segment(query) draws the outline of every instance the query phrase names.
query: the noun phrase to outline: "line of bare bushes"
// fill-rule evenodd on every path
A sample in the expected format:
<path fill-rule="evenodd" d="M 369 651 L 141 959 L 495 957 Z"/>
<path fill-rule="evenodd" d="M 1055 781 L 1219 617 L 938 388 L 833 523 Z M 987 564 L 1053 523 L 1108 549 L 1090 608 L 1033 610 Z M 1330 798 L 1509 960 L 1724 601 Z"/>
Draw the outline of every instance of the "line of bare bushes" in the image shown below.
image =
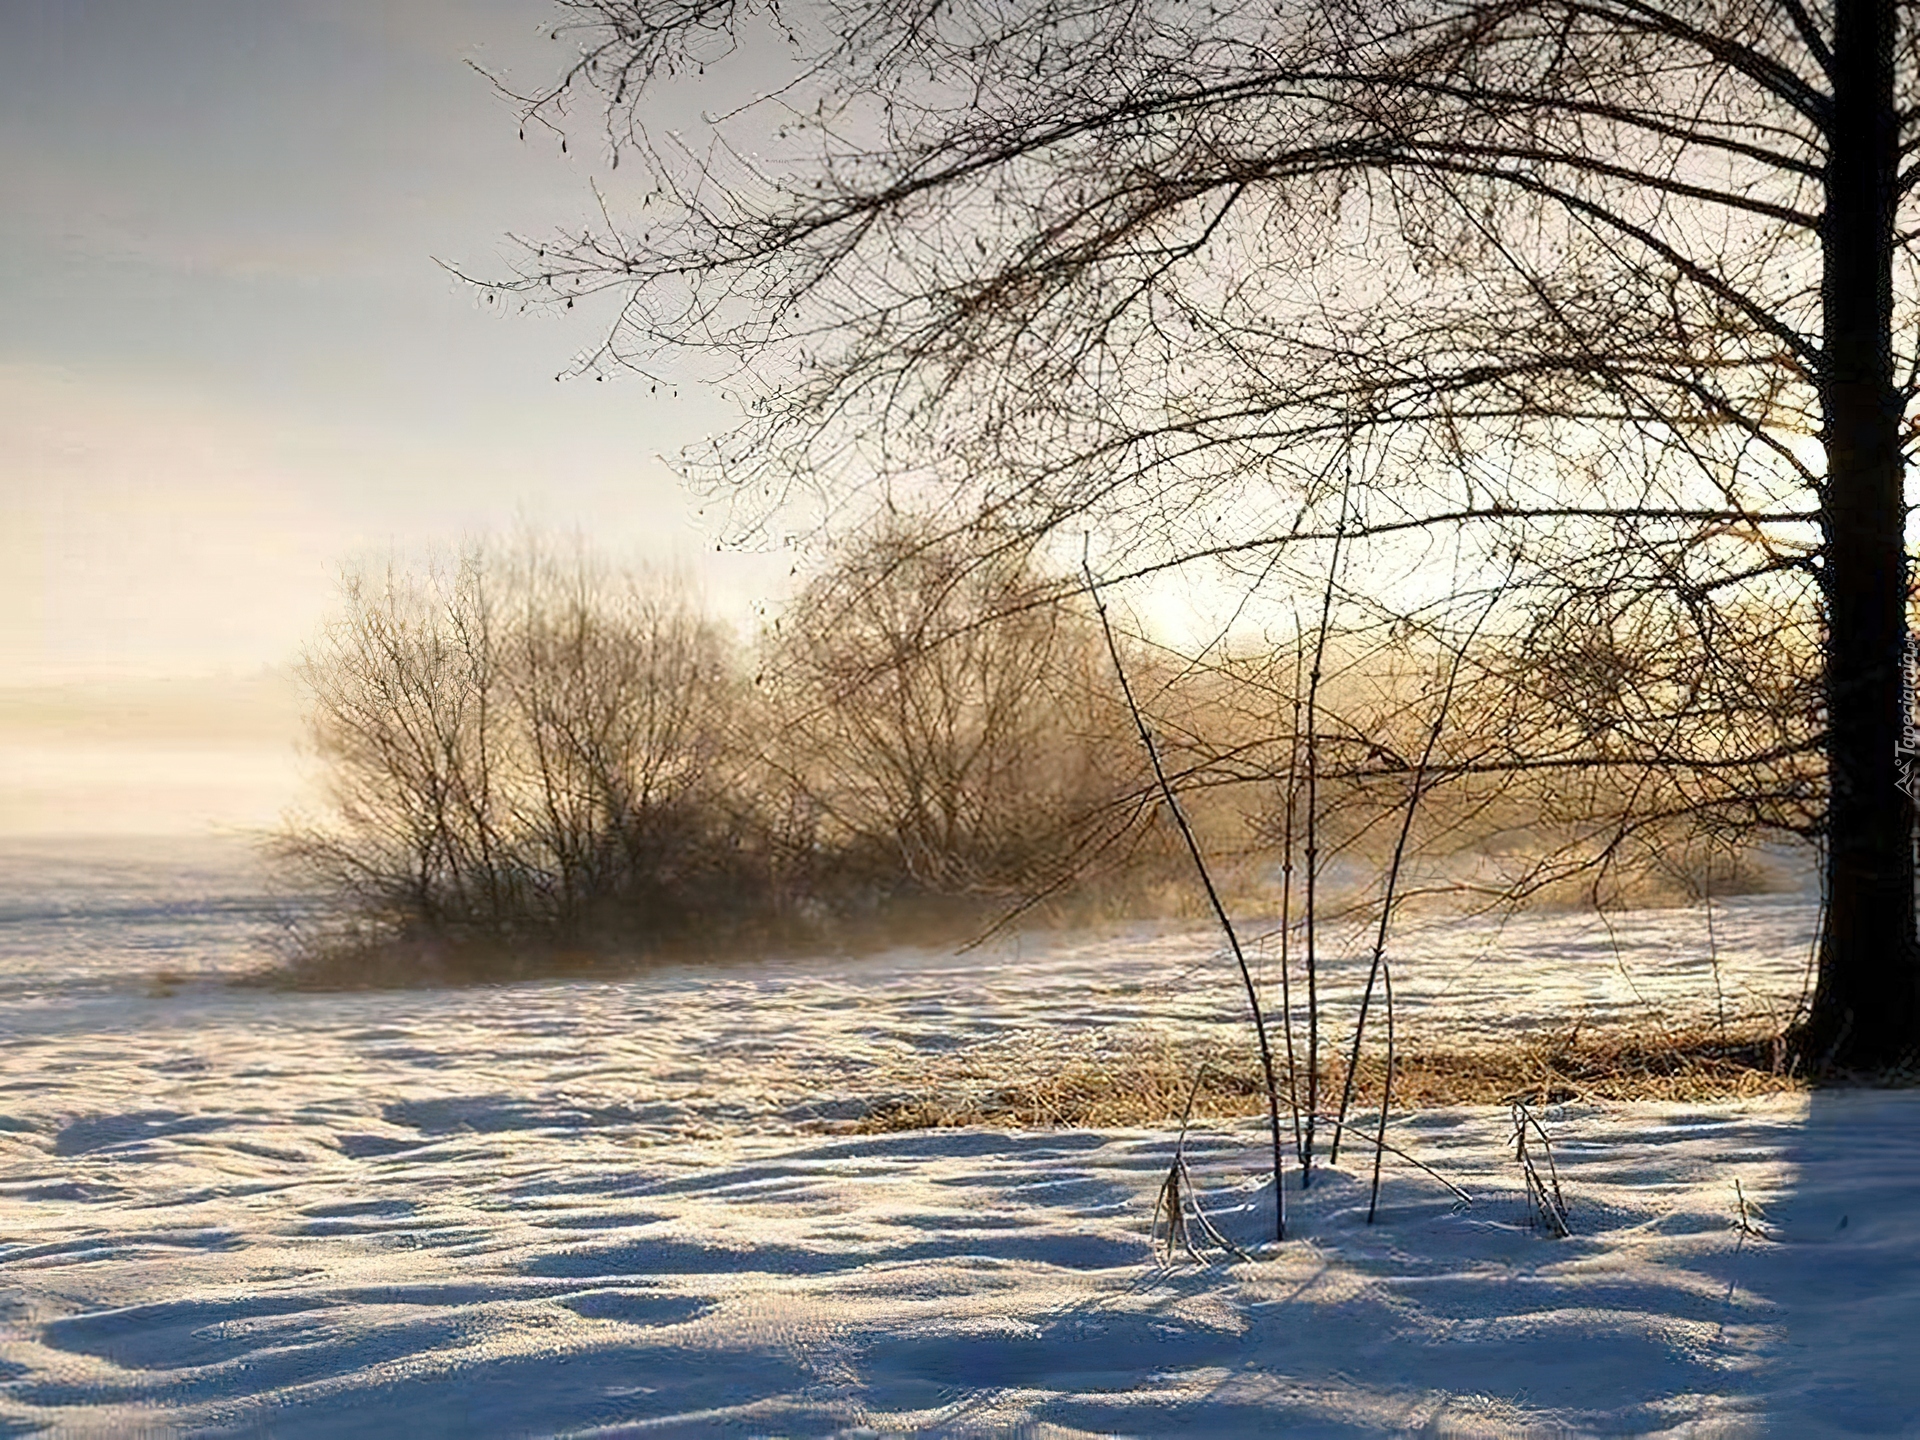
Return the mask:
<path fill-rule="evenodd" d="M 1101 674 L 1092 632 L 1074 607 L 1038 602 L 1039 579 L 1021 562 L 982 565 L 899 532 L 872 542 L 813 582 L 751 648 L 703 614 L 681 585 L 540 544 L 473 549 L 441 568 L 356 575 L 345 582 L 341 612 L 303 663 L 312 745 L 325 777 L 325 813 L 281 831 L 272 848 L 297 883 L 332 899 L 322 922 L 300 938 L 293 977 L 317 984 L 426 981 L 596 967 L 663 950 L 735 948 L 756 938 L 840 941 L 917 922 L 980 924 L 993 910 L 1064 892 L 1067 882 L 1141 858 L 1140 767 Z"/>
<path fill-rule="evenodd" d="M 410 983 L 596 968 L 670 950 L 727 953 L 766 943 L 858 943 L 928 928 L 976 932 L 1015 912 L 1073 918 L 1196 912 L 1197 893 L 1160 810 L 1096 620 L 1071 588 L 1020 555 L 986 553 L 902 520 L 880 530 L 816 576 L 760 635 L 743 644 L 672 581 L 541 543 L 474 548 L 442 566 L 356 574 L 301 670 L 326 794 L 321 815 L 284 828 L 273 848 L 290 876 L 332 902 L 296 942 L 296 983 Z M 1763 888 L 1771 879 L 1744 826 L 1683 794 L 1651 794 L 1647 771 L 1500 765 L 1502 754 L 1547 755 L 1581 730 L 1586 688 L 1648 682 L 1655 658 L 1619 654 L 1593 625 L 1533 656 L 1495 647 L 1478 657 L 1413 820 L 1409 894 L 1641 903 Z M 1277 880 L 1290 803 L 1298 835 L 1301 638 L 1198 657 L 1175 657 L 1136 634 L 1121 643 L 1178 788 L 1234 903 L 1264 910 Z M 1370 903 L 1405 797 L 1441 651 L 1418 635 L 1353 632 L 1333 637 L 1318 700 L 1318 816 L 1329 908 Z"/>

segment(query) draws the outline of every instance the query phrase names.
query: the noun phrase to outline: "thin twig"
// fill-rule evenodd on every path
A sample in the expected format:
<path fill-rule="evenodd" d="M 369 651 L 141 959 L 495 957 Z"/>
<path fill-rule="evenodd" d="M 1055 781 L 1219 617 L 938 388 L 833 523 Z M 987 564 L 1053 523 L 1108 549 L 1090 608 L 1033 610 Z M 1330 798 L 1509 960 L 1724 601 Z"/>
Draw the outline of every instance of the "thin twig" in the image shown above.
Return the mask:
<path fill-rule="evenodd" d="M 1185 1171 L 1184 1146 L 1193 1106 L 1208 1066 L 1204 1061 L 1196 1071 L 1183 1112 L 1177 1137 L 1174 1157 L 1156 1199 L 1155 1208 L 1150 1223 L 1150 1242 L 1156 1244 L 1162 1210 L 1166 1212 L 1168 1220 L 1165 1260 L 1170 1264 L 1176 1244 L 1194 1259 L 1199 1257 L 1188 1233 L 1180 1193 L 1181 1180 Z"/>
<path fill-rule="evenodd" d="M 1712 889 L 1714 852 L 1709 842 L 1702 885 L 1709 949 L 1709 956 L 1716 1001 L 1716 1028 L 1724 1036 L 1727 1020 L 1715 921 Z"/>
<path fill-rule="evenodd" d="M 1535 1223 L 1558 1238 L 1567 1238 L 1571 1234 L 1565 1201 L 1558 1180 L 1549 1137 L 1524 1102 L 1515 1102 L 1513 1108 L 1515 1131 L 1516 1158 L 1521 1165 L 1528 1209 Z M 1538 1136 L 1547 1165 L 1547 1179 L 1542 1179 L 1526 1139 L 1529 1128 Z"/>
<path fill-rule="evenodd" d="M 1507 580 L 1495 588 L 1465 639 L 1452 649 L 1447 678 L 1412 779 L 1390 863 L 1368 976 L 1362 995 L 1339 1106 L 1339 1117 L 1344 1123 L 1354 1094 L 1359 1059 L 1373 993 L 1385 961 L 1385 950 L 1398 893 L 1398 884 L 1415 815 L 1428 786 L 1429 769 L 1455 695 L 1464 658 L 1513 574 L 1509 568 Z M 1329 1149 L 1328 1163 L 1337 1163 L 1340 1137 L 1337 1133 Z"/>
<path fill-rule="evenodd" d="M 1380 1190 L 1383 1149 L 1395 1071 L 1396 1051 L 1395 1008 L 1390 964 L 1383 960 L 1382 969 L 1387 1017 L 1387 1043 L 1386 1066 L 1383 1082 L 1376 1149 L 1372 1173 L 1367 1221 L 1371 1225 L 1375 1221 Z"/>
<path fill-rule="evenodd" d="M 1290 688 L 1292 704 L 1282 838 L 1283 859 L 1280 916 L 1280 968 L 1283 1036 L 1286 1059 L 1289 1107 L 1293 1126 L 1296 1155 L 1302 1154 L 1302 1118 L 1299 1092 L 1290 979 L 1290 955 L 1289 951 L 1294 860 L 1294 821 L 1299 789 L 1300 725 L 1302 702 L 1300 684 L 1303 655 L 1296 609 L 1293 679 Z"/>
<path fill-rule="evenodd" d="M 1157 1244 L 1160 1214 L 1164 1211 L 1169 1215 L 1164 1262 L 1171 1263 L 1176 1245 L 1192 1259 L 1199 1260 L 1205 1258 L 1193 1237 L 1196 1228 L 1202 1242 L 1227 1251 L 1242 1259 L 1250 1259 L 1246 1252 L 1220 1232 L 1202 1206 L 1185 1155 L 1185 1145 L 1195 1101 L 1209 1064 L 1204 1061 L 1196 1072 L 1182 1115 L 1173 1160 L 1157 1197 L 1150 1228 L 1150 1242 Z M 1186 1213 L 1190 1206 L 1192 1213 L 1191 1220 Z"/>
<path fill-rule="evenodd" d="M 1307 776 L 1305 962 L 1308 996 L 1307 1085 L 1306 1121 L 1300 1159 L 1303 1191 L 1311 1185 L 1315 1122 L 1319 1106 L 1319 1024 L 1317 952 L 1318 792 L 1317 701 L 1339 569 L 1340 552 L 1345 535 L 1352 478 L 1350 443 L 1347 450 L 1339 520 L 1334 537 L 1307 690 L 1305 751 Z"/>
<path fill-rule="evenodd" d="M 1283 1182 L 1283 1157 L 1276 1076 L 1263 1013 L 1254 980 L 1239 939 L 1213 881 L 1196 838 L 1166 774 L 1157 745 L 1135 699 L 1104 602 L 1089 562 L 1083 553 L 1083 569 L 1089 593 L 1098 616 L 1122 694 L 1144 748 L 1166 807 L 1184 840 L 1210 904 L 1235 958 L 1247 994 L 1264 1071 L 1272 1141 L 1272 1167 L 1276 1216 L 1275 1241 L 1285 1240 L 1285 1208 Z"/>
<path fill-rule="evenodd" d="M 1402 1160 L 1428 1176 L 1448 1190 L 1463 1205 L 1470 1207 L 1474 1204 L 1473 1196 L 1428 1164 L 1419 1160 L 1406 1151 L 1376 1136 L 1342 1124 L 1329 1113 L 1318 1118 L 1336 1130 L 1353 1129 L 1354 1137 Z"/>

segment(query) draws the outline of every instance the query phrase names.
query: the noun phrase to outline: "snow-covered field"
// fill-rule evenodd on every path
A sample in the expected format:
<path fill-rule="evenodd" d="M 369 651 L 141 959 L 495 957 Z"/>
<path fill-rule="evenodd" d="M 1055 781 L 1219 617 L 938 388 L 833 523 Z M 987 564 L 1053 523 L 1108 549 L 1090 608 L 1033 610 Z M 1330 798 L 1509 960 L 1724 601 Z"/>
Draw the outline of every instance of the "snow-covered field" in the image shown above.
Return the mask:
<path fill-rule="evenodd" d="M 1394 1140 L 1474 1196 L 1469 1208 L 1421 1172 L 1390 1160 L 1379 1224 L 1364 1224 L 1366 1164 L 1356 1150 L 1289 1203 L 1292 1240 L 1259 1248 L 1272 1212 L 1254 1127 L 1195 1132 L 1188 1144 L 1209 1213 L 1253 1258 L 1157 1264 L 1147 1230 L 1174 1136 L 1158 1131 L 848 1133 L 847 1121 L 982 1052 L 1018 1058 L 1142 1028 L 1194 1038 L 1240 1034 L 1238 983 L 1206 935 L 1152 931 L 1011 940 L 994 950 L 663 970 L 624 981 L 338 996 L 227 991 L 217 977 L 256 962 L 272 910 L 231 852 L 175 847 L 163 853 L 12 846 L 0 863 L 0 1434 L 544 1435 L 551 1434 L 1920 1434 L 1920 1095 L 1828 1093 L 1735 1104 L 1568 1107 L 1545 1113 L 1576 1233 L 1557 1241 L 1529 1228 L 1504 1111 L 1457 1109 L 1399 1118 Z M 1428 921 L 1401 929 L 1396 985 L 1408 1033 L 1455 1037 L 1543 1024 L 1784 1010 L 1800 988 L 1815 914 L 1805 895 L 1735 898 L 1704 912 Z M 1348 1024 L 1357 961 L 1331 966 L 1330 1025 Z"/>

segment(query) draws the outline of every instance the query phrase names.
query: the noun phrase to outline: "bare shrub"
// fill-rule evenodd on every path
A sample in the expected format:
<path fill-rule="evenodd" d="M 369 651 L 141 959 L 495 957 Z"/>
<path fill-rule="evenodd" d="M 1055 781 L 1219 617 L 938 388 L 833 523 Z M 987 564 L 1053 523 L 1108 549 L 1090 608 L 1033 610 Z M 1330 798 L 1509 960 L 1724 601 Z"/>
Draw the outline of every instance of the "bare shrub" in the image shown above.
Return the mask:
<path fill-rule="evenodd" d="M 749 819 L 734 803 L 728 725 L 740 690 L 725 637 L 668 583 L 613 574 L 580 555 L 564 558 L 531 542 L 513 553 L 472 549 L 450 567 L 347 577 L 342 612 L 302 664 L 313 747 L 325 766 L 329 812 L 321 822 L 291 827 L 277 839 L 278 856 L 341 900 L 362 939 L 430 936 L 496 944 L 585 942 L 615 931 L 641 940 L 710 916 L 742 893 L 739 881 L 758 864 Z"/>
<path fill-rule="evenodd" d="M 740 761 L 733 726 L 747 697 L 726 635 L 671 586 L 529 551 L 512 574 L 512 651 L 508 667 L 525 806 L 538 812 L 526 836 L 542 890 L 540 910 L 568 933 L 609 920 L 644 930 L 693 920 L 738 904 L 732 886 L 746 868 L 757 868 L 759 843 L 752 799 L 739 793 Z"/>
<path fill-rule="evenodd" d="M 1107 675 L 1097 630 L 1020 556 L 981 557 L 911 521 L 895 520 L 809 584 L 768 639 L 765 684 L 780 725 L 767 756 L 807 819 L 803 851 L 882 891 L 1030 896 L 1065 883 L 1139 815 L 1144 776 Z"/>
<path fill-rule="evenodd" d="M 1423 797 L 1409 827 L 1405 896 L 1504 906 L 1535 904 L 1617 907 L 1677 904 L 1779 888 L 1787 879 L 1766 848 L 1812 841 L 1821 823 L 1803 638 L 1759 613 L 1723 612 L 1708 635 L 1658 596 L 1611 610 L 1560 603 L 1465 648 L 1447 721 L 1425 765 L 1419 763 L 1444 673 L 1454 663 L 1446 639 L 1396 626 L 1336 634 L 1319 698 L 1318 828 L 1328 864 L 1357 876 L 1384 870 L 1417 775 Z M 1298 681 L 1298 650 L 1311 636 L 1235 662 L 1231 679 L 1247 692 L 1283 697 Z M 1288 828 L 1287 794 L 1297 834 L 1305 797 L 1270 780 L 1249 821 L 1259 842 L 1275 846 Z M 1287 745 L 1284 716 L 1265 746 L 1233 748 L 1243 773 L 1263 763 L 1277 775 Z M 1359 881 L 1348 888 L 1363 896 L 1375 887 Z"/>

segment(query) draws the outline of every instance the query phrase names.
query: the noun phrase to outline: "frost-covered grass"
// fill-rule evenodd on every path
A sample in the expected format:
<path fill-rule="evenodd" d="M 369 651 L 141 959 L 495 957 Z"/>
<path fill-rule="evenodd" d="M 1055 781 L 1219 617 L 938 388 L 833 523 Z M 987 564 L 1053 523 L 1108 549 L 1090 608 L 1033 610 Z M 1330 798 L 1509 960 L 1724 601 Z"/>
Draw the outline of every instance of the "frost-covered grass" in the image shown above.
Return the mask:
<path fill-rule="evenodd" d="M 1161 1264 L 1147 1230 L 1174 1139 L 1169 1127 L 845 1134 L 878 1103 L 915 1093 L 939 1066 L 1078 1051 L 1092 1035 L 1171 1034 L 1196 1047 L 1239 1036 L 1235 987 L 1207 937 L 1151 931 L 1016 940 L 987 955 L 904 951 L 865 960 L 659 970 L 633 979 L 375 995 L 269 995 L 187 982 L 155 994 L 150 972 L 230 971 L 248 962 L 236 898 L 214 920 L 125 881 L 78 897 L 38 871 L 42 893 L 0 916 L 0 979 L 15 1000 L 0 1027 L 0 1432 L 353 1435 L 740 1434 L 1920 1434 L 1920 1391 L 1908 1355 L 1920 1311 L 1920 1093 L 1824 1092 L 1733 1101 L 1559 1106 L 1542 1111 L 1571 1211 L 1569 1240 L 1530 1227 L 1504 1107 L 1451 1107 L 1395 1117 L 1393 1140 L 1476 1197 L 1469 1208 L 1419 1171 L 1389 1160 L 1379 1224 L 1366 1226 L 1364 1146 L 1288 1200 L 1293 1239 L 1263 1248 L 1272 1206 L 1255 1124 L 1210 1120 L 1187 1141 L 1207 1212 L 1253 1259 Z M 1597 924 L 1576 916 L 1431 923 L 1404 942 L 1400 990 L 1409 1033 L 1497 1036 L 1713 1005 L 1697 914 L 1663 912 Z M 1797 988 L 1813 914 L 1800 897 L 1750 897 L 1717 912 L 1721 992 L 1737 1014 L 1779 1010 Z M 1328 1014 L 1350 1014 L 1353 964 L 1335 963 Z M 60 989 L 61 947 L 84 980 Z"/>
<path fill-rule="evenodd" d="M 919 1093 L 878 1102 L 853 1128 L 869 1132 L 971 1125 L 1111 1127 L 1163 1125 L 1183 1116 L 1217 1119 L 1268 1113 L 1262 1066 L 1253 1042 L 1222 1043 L 1218 1036 L 1176 1042 L 1138 1025 L 1113 1036 L 1093 1034 L 1074 1052 L 1024 1053 L 1012 1048 L 970 1050 L 923 1068 Z M 1544 1104 L 1580 1100 L 1727 1100 L 1808 1089 L 1775 1026 L 1750 1022 L 1724 1027 L 1714 1024 L 1583 1030 L 1577 1025 L 1458 1049 L 1396 1047 L 1390 1104 L 1402 1109 L 1465 1104 Z M 1351 1098 L 1360 1117 L 1379 1110 L 1386 1074 L 1385 1055 L 1378 1046 L 1363 1049 Z M 1289 1073 L 1282 1053 L 1275 1077 L 1288 1113 L 1306 1104 L 1305 1057 L 1296 1045 L 1295 1068 Z M 1330 1102 L 1345 1093 L 1346 1055 L 1322 1052 L 1318 1093 Z"/>

